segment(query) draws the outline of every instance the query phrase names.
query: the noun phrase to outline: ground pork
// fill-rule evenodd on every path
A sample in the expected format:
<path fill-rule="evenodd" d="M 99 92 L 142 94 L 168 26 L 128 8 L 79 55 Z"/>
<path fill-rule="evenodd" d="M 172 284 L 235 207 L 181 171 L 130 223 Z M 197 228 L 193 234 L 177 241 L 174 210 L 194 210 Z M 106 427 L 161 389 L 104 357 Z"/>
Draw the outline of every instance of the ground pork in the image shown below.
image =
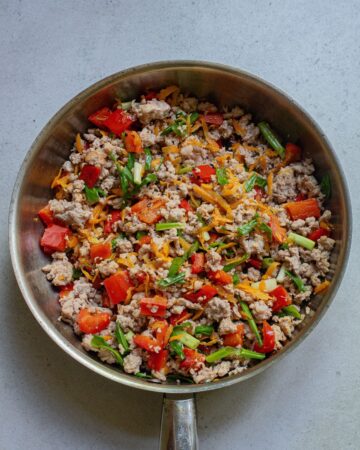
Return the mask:
<path fill-rule="evenodd" d="M 260 301 L 253 302 L 250 306 L 250 308 L 254 317 L 256 321 L 260 321 L 267 320 L 272 316 L 272 310 L 264 301 L 260 300 Z"/>
<path fill-rule="evenodd" d="M 219 325 L 218 331 L 220 335 L 228 334 L 231 333 L 235 333 L 237 330 L 237 324 L 233 323 L 230 318 L 224 318 L 226 319 L 222 319 Z"/>
<path fill-rule="evenodd" d="M 290 167 L 282 168 L 274 178 L 273 187 L 273 197 L 277 202 L 282 203 L 295 199 L 298 193 L 297 189 L 296 180 L 294 174 L 294 170 Z"/>
<path fill-rule="evenodd" d="M 142 356 L 141 358 L 140 353 L 137 348 L 124 358 L 124 371 L 127 373 L 131 373 L 135 374 L 139 372 L 142 362 Z"/>
<path fill-rule="evenodd" d="M 205 315 L 210 319 L 216 321 L 220 321 L 220 320 L 225 318 L 229 318 L 231 314 L 231 310 L 230 305 L 226 300 L 223 300 L 217 297 L 215 297 L 207 303 L 205 310 Z"/>
<path fill-rule="evenodd" d="M 78 227 L 80 228 L 84 226 L 84 225 L 91 216 L 91 210 L 87 205 L 76 202 L 70 202 L 66 200 L 58 200 L 54 199 L 49 202 L 50 209 L 54 214 L 55 217 L 63 222 L 76 228 Z"/>
<path fill-rule="evenodd" d="M 208 270 L 214 271 L 221 270 L 223 266 L 222 267 L 221 260 L 221 255 L 214 250 L 212 249 L 206 253 L 206 259 L 205 268 Z"/>
<path fill-rule="evenodd" d="M 204 367 L 197 372 L 191 368 L 190 372 L 192 375 L 195 383 L 202 383 L 209 382 L 213 380 L 218 377 L 222 377 L 226 375 L 229 371 L 231 367 L 231 361 L 222 361 L 221 363 L 210 367 Z"/>
<path fill-rule="evenodd" d="M 72 281 L 73 269 L 73 265 L 69 262 L 67 257 L 65 253 L 61 253 L 57 252 L 52 255 L 53 259 L 52 263 L 47 265 L 42 268 L 43 272 L 47 274 L 46 277 L 53 285 L 58 286 L 64 286 L 68 284 Z"/>
<path fill-rule="evenodd" d="M 115 261 L 107 259 L 102 261 L 96 265 L 96 267 L 99 271 L 99 273 L 105 277 L 107 277 L 117 272 L 119 268 L 119 266 Z"/>
<path fill-rule="evenodd" d="M 160 101 L 156 99 L 152 99 L 144 103 L 134 103 L 132 107 L 133 113 L 134 111 L 141 123 L 146 124 L 154 120 L 159 119 L 163 119 L 169 115 L 170 109 L 170 105 L 164 101 Z"/>

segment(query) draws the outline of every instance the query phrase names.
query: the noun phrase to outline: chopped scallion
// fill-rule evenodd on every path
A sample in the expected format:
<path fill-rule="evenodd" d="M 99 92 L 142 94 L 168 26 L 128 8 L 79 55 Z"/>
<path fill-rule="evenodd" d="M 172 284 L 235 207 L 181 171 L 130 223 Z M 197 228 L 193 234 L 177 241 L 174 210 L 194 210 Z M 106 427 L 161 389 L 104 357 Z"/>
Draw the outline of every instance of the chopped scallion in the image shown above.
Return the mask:
<path fill-rule="evenodd" d="M 253 332 L 259 345 L 262 346 L 263 344 L 262 338 L 259 331 L 255 321 L 252 315 L 248 306 L 245 302 L 241 301 L 240 305 L 248 323 L 250 328 Z"/>
<path fill-rule="evenodd" d="M 217 168 L 216 171 L 216 177 L 219 184 L 219 185 L 223 186 L 229 183 L 227 173 L 225 168 Z"/>
<path fill-rule="evenodd" d="M 243 263 L 248 260 L 250 256 L 249 254 L 245 253 L 245 254 L 237 259 L 231 263 L 224 266 L 223 268 L 224 272 L 228 272 L 230 271 L 239 265 Z"/>
<path fill-rule="evenodd" d="M 261 122 L 257 125 L 260 130 L 260 131 L 264 138 L 273 149 L 277 152 L 279 156 L 283 159 L 285 158 L 285 149 L 282 145 L 279 140 L 271 129 L 268 123 L 266 122 Z"/>
<path fill-rule="evenodd" d="M 315 241 L 309 239 L 303 236 L 296 233 L 290 232 L 288 235 L 288 239 L 296 244 L 309 250 L 312 250 L 315 246 Z"/>
<path fill-rule="evenodd" d="M 157 223 L 155 226 L 156 231 L 162 231 L 172 229 L 184 229 L 186 225 L 185 223 L 179 222 L 165 222 L 161 223 Z"/>

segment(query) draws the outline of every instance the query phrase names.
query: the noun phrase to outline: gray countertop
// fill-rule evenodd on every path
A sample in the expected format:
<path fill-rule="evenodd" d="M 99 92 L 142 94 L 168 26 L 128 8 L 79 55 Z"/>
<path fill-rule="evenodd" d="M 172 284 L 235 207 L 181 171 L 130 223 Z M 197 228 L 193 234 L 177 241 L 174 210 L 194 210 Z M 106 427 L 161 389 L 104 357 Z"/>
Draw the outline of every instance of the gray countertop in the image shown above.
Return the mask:
<path fill-rule="evenodd" d="M 294 352 L 264 373 L 242 384 L 198 396 L 200 442 L 202 449 L 260 449 L 299 450 L 304 448 L 334 450 L 360 448 L 360 353 L 359 349 L 360 319 L 360 280 L 357 265 L 360 238 L 357 222 L 360 218 L 359 183 L 360 157 L 360 92 L 359 1 L 219 1 L 203 0 L 161 1 L 31 0 L 1 0 L 0 30 L 1 159 L 0 172 L 1 212 L 0 217 L 1 263 L 0 346 L 0 450 L 57 450 L 154 449 L 157 445 L 162 400 L 159 395 L 133 390 L 100 378 L 69 358 L 43 332 L 32 317 L 21 296 L 12 272 L 8 248 L 7 219 L 11 190 L 19 167 L 31 143 L 49 118 L 68 100 L 91 83 L 123 68 L 156 60 L 177 59 L 202 59 L 238 66 L 270 81 L 294 97 L 318 122 L 334 145 L 347 177 L 353 201 L 354 232 L 351 256 L 345 278 L 332 306 L 316 329 Z"/>

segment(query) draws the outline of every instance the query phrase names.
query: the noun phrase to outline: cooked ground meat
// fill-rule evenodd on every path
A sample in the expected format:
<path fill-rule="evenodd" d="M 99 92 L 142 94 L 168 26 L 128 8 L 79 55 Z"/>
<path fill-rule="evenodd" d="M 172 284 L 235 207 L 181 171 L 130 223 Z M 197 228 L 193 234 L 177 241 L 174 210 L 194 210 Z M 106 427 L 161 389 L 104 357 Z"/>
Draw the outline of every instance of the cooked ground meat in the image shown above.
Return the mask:
<path fill-rule="evenodd" d="M 206 383 L 225 376 L 239 374 L 259 361 L 244 356 L 243 349 L 257 352 L 257 358 L 263 358 L 287 344 L 296 332 L 297 327 L 312 311 L 307 305 L 313 295 L 321 295 L 329 285 L 332 268 L 330 258 L 335 242 L 331 237 L 331 212 L 326 209 L 326 199 L 320 188 L 311 159 L 301 159 L 301 148 L 296 149 L 296 158 L 284 144 L 286 156 L 283 160 L 262 135 L 263 130 L 239 107 L 220 109 L 205 99 L 186 96 L 174 85 L 157 92 L 150 92 L 113 110 L 106 109 L 88 117 L 93 126 L 84 135 L 78 135 L 69 155 L 52 184 L 54 196 L 39 213 L 46 227 L 41 243 L 45 253 L 52 256 L 52 261 L 42 269 L 49 281 L 59 289 L 60 317 L 72 326 L 87 351 L 95 352 L 103 363 L 120 365 L 126 373 L 151 378 L 157 382 L 168 382 L 168 376 L 186 377 L 196 383 Z M 102 127 L 104 115 L 108 115 L 107 126 Z M 228 355 L 220 353 L 225 345 Z"/>

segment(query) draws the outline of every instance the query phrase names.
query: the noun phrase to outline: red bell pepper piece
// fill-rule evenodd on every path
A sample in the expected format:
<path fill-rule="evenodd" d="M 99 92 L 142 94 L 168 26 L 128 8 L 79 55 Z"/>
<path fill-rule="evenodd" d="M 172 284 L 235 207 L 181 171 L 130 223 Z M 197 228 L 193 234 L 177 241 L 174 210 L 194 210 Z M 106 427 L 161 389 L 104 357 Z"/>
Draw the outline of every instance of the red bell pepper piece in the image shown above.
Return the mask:
<path fill-rule="evenodd" d="M 125 146 L 126 150 L 130 153 L 143 153 L 143 148 L 141 139 L 139 135 L 136 131 L 129 131 L 126 133 L 125 140 Z"/>
<path fill-rule="evenodd" d="M 140 311 L 142 315 L 156 317 L 164 317 L 166 312 L 167 298 L 156 295 L 155 297 L 149 298 L 145 297 L 140 300 Z"/>
<path fill-rule="evenodd" d="M 209 124 L 220 125 L 223 123 L 224 119 L 222 115 L 223 114 L 213 113 L 209 113 L 204 115 L 205 122 Z"/>
<path fill-rule="evenodd" d="M 150 225 L 157 223 L 162 217 L 160 210 L 165 205 L 165 201 L 161 199 L 148 199 L 146 198 L 133 205 L 131 208 L 131 211 L 136 214 L 141 221 Z"/>
<path fill-rule="evenodd" d="M 110 212 L 109 216 L 106 221 L 104 227 L 104 231 L 106 234 L 110 234 L 113 230 L 112 229 L 112 225 L 116 222 L 121 220 L 121 211 L 117 210 L 114 210 Z"/>
<path fill-rule="evenodd" d="M 287 143 L 285 149 L 285 164 L 288 164 L 301 160 L 301 155 L 302 151 L 300 147 L 292 143 Z"/>
<path fill-rule="evenodd" d="M 263 323 L 263 346 L 259 346 L 256 342 L 254 346 L 254 351 L 262 353 L 269 353 L 273 351 L 275 347 L 275 334 L 271 326 L 264 320 Z"/>
<path fill-rule="evenodd" d="M 160 348 L 159 344 L 157 340 L 148 336 L 142 335 L 135 335 L 133 338 L 133 342 L 139 347 L 150 352 L 155 352 Z"/>
<path fill-rule="evenodd" d="M 89 312 L 91 311 L 85 308 L 79 311 L 77 318 L 77 323 L 81 331 L 86 334 L 94 334 L 99 332 L 106 328 L 109 324 L 111 319 L 111 315 L 109 313 L 105 312 L 98 311 L 94 312 Z"/>
<path fill-rule="evenodd" d="M 258 186 L 255 186 L 254 189 L 256 193 L 255 195 L 255 199 L 258 201 L 262 201 L 260 200 L 265 196 L 265 192 L 264 189 Z"/>
<path fill-rule="evenodd" d="M 271 229 L 273 239 L 280 244 L 285 242 L 286 238 L 286 229 L 281 226 L 279 220 L 275 215 L 271 215 L 269 225 Z"/>
<path fill-rule="evenodd" d="M 117 135 L 121 135 L 124 131 L 128 130 L 134 121 L 131 116 L 124 111 L 120 109 L 115 109 L 105 121 L 104 124 L 110 131 Z"/>
<path fill-rule="evenodd" d="M 178 325 L 181 323 L 188 317 L 189 313 L 185 308 L 180 314 L 172 314 L 169 319 L 171 325 Z"/>
<path fill-rule="evenodd" d="M 66 296 L 73 290 L 74 286 L 74 284 L 73 283 L 69 283 L 69 284 L 61 288 L 59 292 L 59 297 L 62 298 Z"/>
<path fill-rule="evenodd" d="M 319 228 L 311 232 L 308 236 L 308 238 L 314 241 L 316 241 L 321 238 L 319 237 L 326 236 L 330 236 L 331 233 L 330 230 L 325 228 L 319 227 Z"/>
<path fill-rule="evenodd" d="M 309 217 L 313 217 L 318 218 L 320 217 L 321 213 L 317 199 L 313 198 L 309 198 L 309 199 L 296 202 L 290 202 L 285 205 L 293 221 L 294 220 L 301 219 L 305 219 Z"/>
<path fill-rule="evenodd" d="M 156 340 L 163 349 L 167 343 L 168 342 L 165 342 L 166 339 L 169 326 L 168 322 L 165 320 L 160 320 L 155 323 L 156 326 L 155 331 Z"/>
<path fill-rule="evenodd" d="M 38 214 L 40 218 L 45 226 L 49 226 L 53 224 L 54 224 L 54 218 L 53 214 L 48 205 L 47 205 L 41 209 Z"/>
<path fill-rule="evenodd" d="M 164 370 L 165 369 L 169 353 L 168 350 L 161 350 L 157 353 L 151 353 L 148 358 L 147 363 L 149 369 L 152 370 L 159 372 Z"/>
<path fill-rule="evenodd" d="M 151 100 L 157 97 L 157 92 L 155 91 L 149 91 L 148 93 L 144 95 L 145 99 L 147 100 Z"/>
<path fill-rule="evenodd" d="M 195 253 L 190 257 L 192 265 L 191 267 L 191 271 L 193 274 L 197 274 L 203 271 L 204 271 L 205 259 L 205 254 L 201 252 L 197 253 Z"/>
<path fill-rule="evenodd" d="M 301 193 L 297 195 L 295 199 L 295 202 L 299 202 L 305 200 L 306 198 L 304 194 Z"/>
<path fill-rule="evenodd" d="M 223 285 L 229 284 L 232 283 L 232 278 L 229 274 L 222 270 L 221 270 L 214 271 L 209 271 L 207 274 L 208 278 L 215 282 L 216 283 Z"/>
<path fill-rule="evenodd" d="M 105 127 L 105 123 L 109 118 L 112 113 L 110 109 L 108 107 L 104 107 L 92 114 L 88 117 L 88 120 L 97 126 L 101 128 Z"/>
<path fill-rule="evenodd" d="M 279 286 L 269 293 L 274 299 L 272 308 L 273 312 L 276 312 L 282 309 L 282 308 L 291 304 L 291 299 L 288 293 L 284 287 L 283 286 Z"/>
<path fill-rule="evenodd" d="M 193 210 L 192 206 L 190 204 L 186 199 L 182 199 L 179 205 L 181 209 L 182 208 L 184 209 L 188 212 L 192 212 Z"/>
<path fill-rule="evenodd" d="M 207 303 L 208 301 L 214 297 L 218 293 L 217 289 L 213 286 L 209 285 L 203 285 L 198 291 L 194 292 L 189 292 L 184 295 L 185 298 L 194 302 L 199 302 L 199 301 L 203 304 Z"/>
<path fill-rule="evenodd" d="M 113 306 L 119 303 L 124 302 L 127 296 L 128 291 L 133 285 L 130 279 L 128 271 L 123 270 L 105 279 L 103 283 L 107 292 L 110 301 Z"/>
<path fill-rule="evenodd" d="M 251 258 L 246 262 L 250 265 L 255 268 L 259 270 L 262 268 L 262 261 L 258 259 L 254 258 Z"/>
<path fill-rule="evenodd" d="M 79 179 L 84 180 L 85 184 L 90 188 L 93 188 L 98 180 L 101 172 L 101 168 L 91 165 L 85 165 L 82 169 L 80 174 Z"/>
<path fill-rule="evenodd" d="M 183 351 L 185 358 L 180 364 L 180 367 L 184 369 L 191 369 L 189 368 L 195 369 L 195 370 L 200 368 L 202 364 L 205 360 L 205 356 L 195 350 L 187 348 L 184 348 Z"/>
<path fill-rule="evenodd" d="M 109 243 L 99 243 L 97 244 L 92 244 L 90 248 L 90 256 L 93 262 L 94 260 L 99 261 L 101 260 L 110 258 L 112 253 L 111 248 L 111 244 Z"/>
<path fill-rule="evenodd" d="M 66 239 L 68 235 L 69 237 L 70 231 L 68 228 L 53 224 L 46 228 L 42 237 L 40 243 L 45 253 L 50 254 L 57 251 L 62 252 L 66 249 L 67 242 Z"/>
<path fill-rule="evenodd" d="M 227 334 L 223 336 L 223 342 L 224 346 L 228 346 L 235 347 L 241 346 L 243 342 L 244 329 L 244 325 L 240 323 L 237 327 L 237 331 L 236 332 Z"/>
<path fill-rule="evenodd" d="M 192 170 L 192 175 L 193 173 L 192 180 L 193 182 L 198 184 L 205 183 L 210 183 L 211 181 L 211 176 L 216 174 L 215 170 L 212 166 L 208 165 L 201 165 Z"/>

